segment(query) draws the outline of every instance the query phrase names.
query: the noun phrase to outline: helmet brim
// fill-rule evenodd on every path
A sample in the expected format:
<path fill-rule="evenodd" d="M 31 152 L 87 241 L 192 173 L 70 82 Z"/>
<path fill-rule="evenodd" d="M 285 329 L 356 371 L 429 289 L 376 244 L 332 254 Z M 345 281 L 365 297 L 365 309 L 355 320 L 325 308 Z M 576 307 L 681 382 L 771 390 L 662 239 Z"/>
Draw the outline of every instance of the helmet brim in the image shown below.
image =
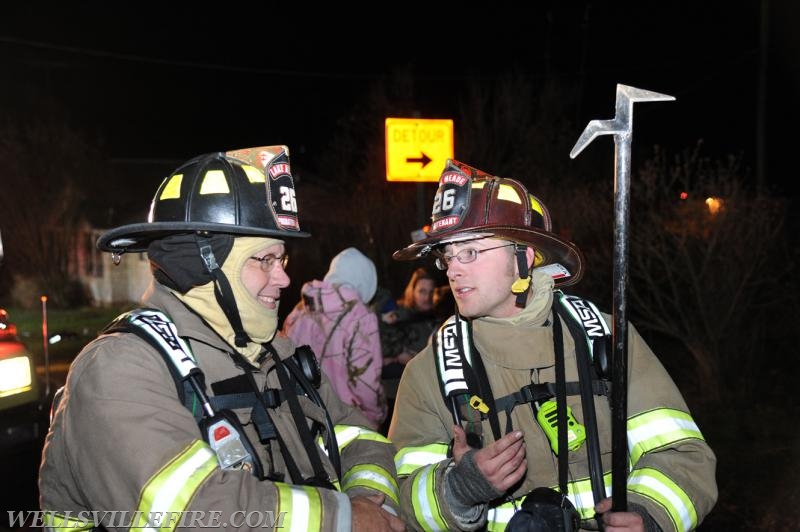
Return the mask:
<path fill-rule="evenodd" d="M 394 260 L 413 260 L 427 256 L 437 248 L 450 243 L 489 237 L 504 239 L 517 243 L 528 245 L 537 250 L 543 257 L 542 263 L 538 264 L 536 268 L 554 264 L 560 264 L 569 272 L 569 276 L 555 279 L 555 284 L 560 287 L 573 285 L 579 282 L 583 276 L 585 260 L 581 252 L 574 244 L 560 238 L 553 233 L 541 231 L 531 228 L 523 228 L 511 226 L 485 225 L 472 227 L 465 231 L 456 231 L 423 239 L 395 252 L 392 256 Z"/>
<path fill-rule="evenodd" d="M 122 226 L 107 231 L 98 238 L 97 247 L 102 251 L 117 253 L 144 252 L 152 241 L 171 235 L 181 233 L 191 233 L 202 231 L 240 236 L 258 236 L 284 238 L 303 238 L 311 236 L 308 232 L 278 230 L 213 223 L 191 222 L 154 222 L 152 223 L 139 223 Z"/>

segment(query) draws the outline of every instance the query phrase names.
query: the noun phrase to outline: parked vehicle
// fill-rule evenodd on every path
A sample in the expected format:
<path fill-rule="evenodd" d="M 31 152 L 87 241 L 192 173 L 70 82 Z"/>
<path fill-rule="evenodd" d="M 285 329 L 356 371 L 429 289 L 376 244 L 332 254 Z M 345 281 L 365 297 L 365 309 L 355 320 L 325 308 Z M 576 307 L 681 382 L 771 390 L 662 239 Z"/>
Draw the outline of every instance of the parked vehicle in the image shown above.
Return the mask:
<path fill-rule="evenodd" d="M 46 388 L 37 375 L 34 360 L 30 351 L 17 335 L 16 328 L 5 309 L 0 309 L 0 452 L 41 440 L 45 435 L 48 424 L 50 398 L 46 396 Z M 0 238 L 0 262 L 2 262 L 2 242 Z"/>
<path fill-rule="evenodd" d="M 47 427 L 48 404 L 42 384 L 37 376 L 33 356 L 25 345 L 16 335 L 16 327 L 6 321 L 0 323 L 0 450 L 4 450 L 20 445 L 27 444 L 42 438 Z M 7 318 L 5 310 L 0 309 L 0 314 Z"/>

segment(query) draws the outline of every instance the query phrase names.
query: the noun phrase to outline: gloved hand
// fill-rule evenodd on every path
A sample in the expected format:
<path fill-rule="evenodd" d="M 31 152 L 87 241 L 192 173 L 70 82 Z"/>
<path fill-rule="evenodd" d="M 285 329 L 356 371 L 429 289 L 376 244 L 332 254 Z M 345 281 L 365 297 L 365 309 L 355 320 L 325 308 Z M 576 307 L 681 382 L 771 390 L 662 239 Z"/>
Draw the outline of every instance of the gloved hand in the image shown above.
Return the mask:
<path fill-rule="evenodd" d="M 499 497 L 520 480 L 527 470 L 524 441 L 520 431 L 512 432 L 483 449 L 475 450 L 467 445 L 465 431 L 459 426 L 454 426 L 453 456 L 456 465 L 445 476 L 447 484 L 446 489 L 461 505 L 470 506 L 488 502 Z"/>

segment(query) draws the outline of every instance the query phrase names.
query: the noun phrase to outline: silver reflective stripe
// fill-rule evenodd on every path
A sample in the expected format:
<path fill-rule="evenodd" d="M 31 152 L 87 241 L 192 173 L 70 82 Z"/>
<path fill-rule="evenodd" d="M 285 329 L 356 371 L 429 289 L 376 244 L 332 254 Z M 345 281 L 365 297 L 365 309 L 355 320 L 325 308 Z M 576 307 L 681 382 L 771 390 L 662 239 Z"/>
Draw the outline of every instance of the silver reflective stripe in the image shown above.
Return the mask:
<path fill-rule="evenodd" d="M 436 468 L 432 466 L 426 468 L 414 479 L 415 489 L 412 494 L 415 513 L 418 520 L 425 530 L 434 531 L 446 530 L 446 528 L 440 519 L 438 505 L 434 488 L 434 481 Z"/>
<path fill-rule="evenodd" d="M 216 455 L 204 441 L 197 440 L 157 473 L 154 477 L 149 480 L 142 492 L 139 508 L 142 516 L 148 516 L 157 512 L 180 512 L 184 511 L 198 488 L 214 470 L 219 467 Z M 172 530 L 178 523 L 165 523 L 162 528 L 166 530 Z M 152 531 L 156 528 L 146 527 L 144 523 L 136 523 L 145 530 Z"/>

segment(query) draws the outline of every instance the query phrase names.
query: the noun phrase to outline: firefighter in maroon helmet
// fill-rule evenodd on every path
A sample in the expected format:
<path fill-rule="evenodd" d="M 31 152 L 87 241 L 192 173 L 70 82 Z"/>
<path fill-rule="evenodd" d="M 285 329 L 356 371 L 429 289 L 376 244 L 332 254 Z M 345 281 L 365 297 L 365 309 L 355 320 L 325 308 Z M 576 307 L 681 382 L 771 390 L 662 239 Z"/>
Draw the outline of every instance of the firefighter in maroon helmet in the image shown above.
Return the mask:
<path fill-rule="evenodd" d="M 628 511 L 611 513 L 611 421 L 608 365 L 602 350 L 609 320 L 588 301 L 562 293 L 561 288 L 575 284 L 584 273 L 584 258 L 576 246 L 554 233 L 548 209 L 517 180 L 495 177 L 456 161 L 447 161 L 434 201 L 431 228 L 426 238 L 394 253 L 395 260 L 431 257 L 447 275 L 458 312 L 443 324 L 426 348 L 409 362 L 401 381 L 389 435 L 399 450 L 396 460 L 404 515 L 413 528 L 423 530 L 596 530 L 600 518 L 608 530 L 651 531 L 684 531 L 696 528 L 716 502 L 715 458 L 671 378 L 633 327 L 629 330 L 628 448 L 631 466 L 628 478 Z M 604 493 L 595 501 L 593 480 Z M 590 459 L 590 450 L 596 450 L 599 460 Z"/>

